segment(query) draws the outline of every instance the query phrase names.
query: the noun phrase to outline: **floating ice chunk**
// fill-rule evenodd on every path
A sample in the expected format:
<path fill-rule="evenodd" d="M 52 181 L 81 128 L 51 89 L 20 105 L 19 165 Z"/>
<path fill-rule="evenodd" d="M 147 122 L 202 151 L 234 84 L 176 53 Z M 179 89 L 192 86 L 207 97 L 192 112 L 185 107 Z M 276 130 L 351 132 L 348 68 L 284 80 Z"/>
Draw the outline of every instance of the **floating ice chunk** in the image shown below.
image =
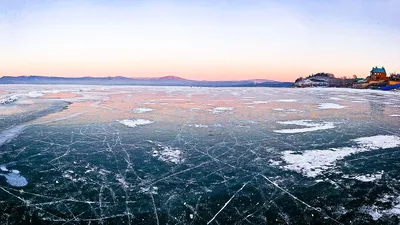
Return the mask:
<path fill-rule="evenodd" d="M 298 133 L 310 132 L 319 130 L 323 130 L 335 128 L 334 123 L 331 122 L 315 123 L 310 120 L 296 120 L 292 121 L 279 121 L 276 123 L 287 125 L 291 125 L 304 126 L 307 128 L 289 129 L 274 130 L 274 132 L 279 133 L 285 133 L 289 134 Z"/>
<path fill-rule="evenodd" d="M 137 109 L 133 109 L 134 114 L 135 113 L 140 113 L 138 114 L 143 113 L 154 111 L 152 110 L 154 109 L 148 108 L 135 108 Z"/>
<path fill-rule="evenodd" d="M 11 173 L 7 174 L 0 174 L 0 176 L 4 176 L 6 178 L 6 182 L 12 186 L 17 187 L 23 187 L 27 185 L 28 184 L 28 180 L 27 182 L 26 178 L 19 174 L 15 173 Z"/>
<path fill-rule="evenodd" d="M 146 120 L 148 119 L 139 119 L 133 120 L 126 119 L 122 120 L 119 120 L 118 122 L 126 126 L 134 128 L 134 127 L 139 126 L 146 125 L 154 123 L 154 121 Z"/>
<path fill-rule="evenodd" d="M 351 147 L 333 148 L 325 150 L 311 150 L 305 151 L 301 153 L 297 153 L 292 151 L 285 151 L 282 155 L 282 159 L 288 164 L 282 167 L 285 169 L 290 170 L 303 174 L 308 177 L 315 177 L 321 174 L 328 169 L 335 165 L 336 161 L 340 160 L 350 155 L 357 153 L 374 150 L 381 149 L 394 148 L 400 146 L 400 137 L 396 136 L 382 135 L 358 138 L 353 140 L 355 142 L 360 146 L 355 147 Z"/>
<path fill-rule="evenodd" d="M 344 100 L 342 98 L 334 97 L 330 97 L 331 100 L 335 100 L 337 101 Z"/>
<path fill-rule="evenodd" d="M 343 106 L 338 104 L 332 103 L 323 103 L 319 104 L 318 108 L 321 109 L 342 109 L 347 107 L 348 106 Z"/>
<path fill-rule="evenodd" d="M 279 100 L 275 100 L 278 102 L 297 102 L 297 100 L 295 99 L 283 99 Z"/>
<path fill-rule="evenodd" d="M 211 110 L 210 111 L 214 114 L 221 113 L 225 111 L 232 111 L 233 109 L 233 107 L 217 107 Z"/>

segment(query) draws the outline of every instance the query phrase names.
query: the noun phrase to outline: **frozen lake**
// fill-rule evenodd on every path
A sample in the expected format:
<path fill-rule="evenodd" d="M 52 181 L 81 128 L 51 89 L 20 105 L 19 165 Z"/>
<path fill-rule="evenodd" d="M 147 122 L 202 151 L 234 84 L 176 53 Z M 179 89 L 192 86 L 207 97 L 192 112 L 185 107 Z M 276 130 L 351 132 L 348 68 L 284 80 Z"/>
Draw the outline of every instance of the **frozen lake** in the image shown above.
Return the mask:
<path fill-rule="evenodd" d="M 400 93 L 368 90 L 340 89 L 210 88 L 182 87 L 84 86 L 48 85 L 44 86 L 2 85 L 0 91 L 0 223 L 98 224 L 362 224 L 400 224 Z"/>

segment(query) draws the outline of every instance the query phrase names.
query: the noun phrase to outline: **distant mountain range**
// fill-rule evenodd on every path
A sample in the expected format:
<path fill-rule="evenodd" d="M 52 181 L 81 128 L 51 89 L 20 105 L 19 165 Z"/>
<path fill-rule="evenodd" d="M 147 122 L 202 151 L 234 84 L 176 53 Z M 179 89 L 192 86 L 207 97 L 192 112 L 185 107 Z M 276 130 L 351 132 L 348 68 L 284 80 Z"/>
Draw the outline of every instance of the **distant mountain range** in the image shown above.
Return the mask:
<path fill-rule="evenodd" d="M 119 76 L 115 77 L 78 77 L 74 78 L 66 77 L 36 76 L 4 76 L 0 78 L 0 84 L 71 84 L 94 85 L 131 85 L 154 86 L 186 86 L 209 87 L 281 87 L 290 87 L 294 84 L 291 82 L 280 82 L 276 81 L 259 79 L 235 81 L 204 81 L 190 80 L 174 76 L 168 76 L 156 78 L 131 78 Z"/>

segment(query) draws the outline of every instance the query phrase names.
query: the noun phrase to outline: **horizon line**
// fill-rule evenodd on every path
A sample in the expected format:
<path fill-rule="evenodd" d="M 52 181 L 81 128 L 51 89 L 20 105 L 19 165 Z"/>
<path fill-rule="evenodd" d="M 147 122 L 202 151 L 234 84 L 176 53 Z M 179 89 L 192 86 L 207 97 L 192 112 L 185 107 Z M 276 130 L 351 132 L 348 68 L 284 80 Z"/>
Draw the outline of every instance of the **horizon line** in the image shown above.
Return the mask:
<path fill-rule="evenodd" d="M 169 77 L 174 77 L 180 79 L 191 81 L 243 81 L 262 80 L 278 82 L 292 82 L 294 81 L 290 81 L 284 80 L 286 81 L 280 81 L 268 78 L 260 78 L 242 79 L 222 80 L 207 80 L 189 79 L 181 76 L 171 75 L 160 76 L 150 77 L 143 77 L 123 76 L 124 75 L 118 76 L 68 76 L 48 75 L 39 75 L 32 74 L 28 75 L 4 75 L 0 77 L 0 79 L 6 77 L 30 77 L 34 76 L 41 77 L 46 77 L 67 78 L 115 78 L 122 77 L 120 78 L 139 79 L 157 79 Z"/>

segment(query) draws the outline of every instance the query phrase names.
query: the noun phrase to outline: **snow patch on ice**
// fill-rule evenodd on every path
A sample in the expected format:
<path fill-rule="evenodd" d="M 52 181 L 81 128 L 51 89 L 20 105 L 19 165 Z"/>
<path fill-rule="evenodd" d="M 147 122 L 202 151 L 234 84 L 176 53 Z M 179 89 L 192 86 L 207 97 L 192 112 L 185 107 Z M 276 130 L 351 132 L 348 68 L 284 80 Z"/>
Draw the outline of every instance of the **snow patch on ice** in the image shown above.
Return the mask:
<path fill-rule="evenodd" d="M 342 109 L 347 107 L 348 106 L 343 106 L 338 104 L 332 103 L 323 103 L 319 104 L 318 108 L 321 109 Z"/>
<path fill-rule="evenodd" d="M 17 173 L 11 173 L 7 174 L 0 174 L 0 176 L 4 176 L 6 178 L 6 182 L 12 186 L 17 187 L 23 187 L 27 185 L 28 183 L 28 182 L 25 177 Z"/>
<path fill-rule="evenodd" d="M 191 124 L 187 126 L 190 126 L 188 127 L 202 128 L 208 128 L 208 125 L 200 124 Z"/>
<path fill-rule="evenodd" d="M 304 111 L 296 109 L 288 109 L 278 108 L 274 108 L 271 110 L 277 111 L 288 112 L 292 113 L 299 112 L 304 112 Z"/>
<path fill-rule="evenodd" d="M 386 204 L 390 203 L 392 207 L 383 209 L 378 206 L 374 205 L 370 206 L 363 206 L 358 210 L 362 213 L 368 214 L 372 216 L 373 220 L 375 220 L 375 221 L 379 219 L 383 216 L 387 216 L 391 217 L 392 215 L 397 216 L 400 220 L 400 196 L 398 197 L 386 195 L 382 198 L 377 200 L 379 201 L 378 202 L 386 203 Z"/>
<path fill-rule="evenodd" d="M 151 124 L 155 122 L 153 121 L 152 121 L 145 119 L 139 119 L 133 120 L 125 119 L 123 120 L 118 120 L 118 122 L 126 126 L 131 127 L 133 128 L 137 126 L 141 126 Z"/>
<path fill-rule="evenodd" d="M 149 108 L 138 108 L 131 110 L 135 113 L 138 113 L 139 114 L 153 111 L 153 109 Z"/>
<path fill-rule="evenodd" d="M 8 97 L 5 98 L 1 99 L 0 100 L 0 105 L 7 104 L 9 104 L 18 100 L 18 97 L 16 96 L 12 96 Z"/>
<path fill-rule="evenodd" d="M 287 125 L 291 125 L 304 126 L 307 128 L 289 129 L 274 130 L 274 132 L 279 133 L 285 133 L 289 134 L 298 133 L 310 132 L 314 131 L 330 129 L 335 128 L 334 123 L 330 122 L 317 123 L 313 122 L 310 120 L 295 120 L 291 121 L 279 121 L 276 123 Z"/>
<path fill-rule="evenodd" d="M 282 168 L 289 170 L 297 172 L 302 174 L 308 177 L 315 177 L 322 174 L 322 173 L 335 165 L 336 161 L 340 160 L 350 155 L 357 153 L 374 150 L 383 149 L 394 148 L 400 146 L 400 137 L 396 136 L 386 135 L 376 135 L 378 136 L 366 137 L 359 138 L 352 140 L 359 145 L 356 147 L 349 147 L 333 148 L 325 150 L 310 150 L 300 153 L 292 151 L 286 151 L 282 153 L 282 158 L 287 164 Z"/>
<path fill-rule="evenodd" d="M 295 99 L 283 99 L 279 100 L 275 100 L 278 102 L 297 102 L 297 100 Z"/>
<path fill-rule="evenodd" d="M 44 95 L 41 91 L 32 91 L 28 93 L 27 96 L 31 98 L 35 98 L 40 97 Z"/>
<path fill-rule="evenodd" d="M 26 125 L 19 125 L 8 129 L 1 132 L 0 133 L 0 146 L 1 146 L 9 142 L 13 139 L 19 136 L 26 127 Z"/>
<path fill-rule="evenodd" d="M 183 160 L 181 157 L 181 150 L 177 148 L 173 148 L 168 146 L 163 146 L 163 150 L 159 152 L 159 159 L 166 162 L 169 162 L 177 164 L 181 162 L 183 162 Z"/>
<path fill-rule="evenodd" d="M 383 174 L 383 172 L 379 172 L 375 174 L 359 175 L 354 177 L 353 179 L 354 179 L 364 182 L 370 182 L 381 179 Z"/>
<path fill-rule="evenodd" d="M 252 101 L 251 105 L 252 104 L 266 104 L 269 102 L 267 101 Z"/>
<path fill-rule="evenodd" d="M 363 206 L 360 208 L 360 212 L 362 213 L 371 215 L 373 220 L 375 221 L 382 217 L 383 215 L 382 213 L 378 211 L 378 208 L 374 205 L 372 206 Z"/>
<path fill-rule="evenodd" d="M 209 111 L 211 111 L 211 113 L 215 114 L 224 112 L 225 111 L 232 111 L 233 109 L 233 107 L 217 107 L 213 109 Z"/>
<path fill-rule="evenodd" d="M 337 101 L 344 100 L 342 98 L 334 97 L 330 97 L 331 100 L 335 100 Z"/>

